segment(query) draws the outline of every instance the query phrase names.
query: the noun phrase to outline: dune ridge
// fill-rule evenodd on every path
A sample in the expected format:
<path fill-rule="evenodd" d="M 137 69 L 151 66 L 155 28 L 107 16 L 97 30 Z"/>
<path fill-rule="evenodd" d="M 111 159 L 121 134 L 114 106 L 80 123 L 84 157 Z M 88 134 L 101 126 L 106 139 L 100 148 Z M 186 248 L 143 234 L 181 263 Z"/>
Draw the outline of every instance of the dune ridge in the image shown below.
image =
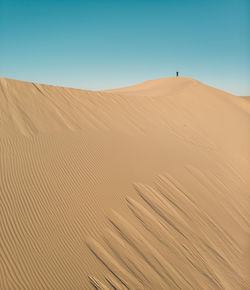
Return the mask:
<path fill-rule="evenodd" d="M 250 267 L 249 234 L 250 142 L 249 103 L 244 99 L 210 87 L 190 78 L 179 77 L 160 79 L 125 88 L 101 91 L 92 91 L 45 85 L 0 78 L 0 285 L 0 289 L 94 289 L 200 289 L 245 289 L 249 288 Z"/>

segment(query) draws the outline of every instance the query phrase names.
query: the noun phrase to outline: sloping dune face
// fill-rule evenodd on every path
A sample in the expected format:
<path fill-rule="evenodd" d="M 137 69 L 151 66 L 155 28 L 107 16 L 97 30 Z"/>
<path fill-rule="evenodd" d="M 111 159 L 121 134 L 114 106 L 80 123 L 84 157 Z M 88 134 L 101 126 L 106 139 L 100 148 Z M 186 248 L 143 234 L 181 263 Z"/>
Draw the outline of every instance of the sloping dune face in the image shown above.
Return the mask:
<path fill-rule="evenodd" d="M 0 78 L 0 289 L 204 289 L 245 289 L 249 288 L 250 266 L 249 210 L 250 166 L 250 114 L 248 101 L 205 85 L 193 79 L 180 77 L 160 79 L 121 89 L 96 92 L 37 84 Z"/>

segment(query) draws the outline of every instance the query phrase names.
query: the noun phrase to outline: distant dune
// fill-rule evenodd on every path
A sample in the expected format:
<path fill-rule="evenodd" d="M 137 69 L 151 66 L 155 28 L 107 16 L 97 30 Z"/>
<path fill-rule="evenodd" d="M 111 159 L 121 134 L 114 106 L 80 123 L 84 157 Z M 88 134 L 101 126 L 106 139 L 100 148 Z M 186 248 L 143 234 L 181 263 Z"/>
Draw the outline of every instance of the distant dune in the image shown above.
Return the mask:
<path fill-rule="evenodd" d="M 249 289 L 250 265 L 249 200 L 250 176 L 250 103 L 244 99 L 203 84 L 191 78 L 177 77 L 148 81 L 134 86 L 118 89 L 99 91 L 92 91 L 59 87 L 0 78 L 0 289 L 235 289 Z"/>

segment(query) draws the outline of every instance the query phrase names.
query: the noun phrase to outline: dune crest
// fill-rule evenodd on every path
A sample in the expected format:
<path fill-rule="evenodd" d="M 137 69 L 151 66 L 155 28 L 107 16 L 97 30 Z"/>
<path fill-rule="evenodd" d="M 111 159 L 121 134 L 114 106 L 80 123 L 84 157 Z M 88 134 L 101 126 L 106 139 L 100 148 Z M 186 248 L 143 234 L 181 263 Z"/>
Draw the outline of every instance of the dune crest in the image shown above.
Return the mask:
<path fill-rule="evenodd" d="M 125 88 L 100 91 L 92 91 L 45 85 L 0 78 L 0 269 L 0 289 L 93 289 L 238 289 L 249 288 L 250 264 L 249 238 L 250 138 L 250 112 L 247 100 L 208 86 L 189 78 L 179 77 L 154 80 Z"/>

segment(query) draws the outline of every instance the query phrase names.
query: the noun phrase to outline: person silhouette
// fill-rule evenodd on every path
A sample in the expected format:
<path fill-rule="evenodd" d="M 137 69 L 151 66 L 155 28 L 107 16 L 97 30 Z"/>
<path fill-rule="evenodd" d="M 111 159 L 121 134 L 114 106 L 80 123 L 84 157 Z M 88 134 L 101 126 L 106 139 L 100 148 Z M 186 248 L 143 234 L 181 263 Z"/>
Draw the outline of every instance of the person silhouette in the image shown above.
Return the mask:
<path fill-rule="evenodd" d="M 179 76 L 179 72 L 177 71 L 176 73 L 176 77 L 178 77 Z"/>

